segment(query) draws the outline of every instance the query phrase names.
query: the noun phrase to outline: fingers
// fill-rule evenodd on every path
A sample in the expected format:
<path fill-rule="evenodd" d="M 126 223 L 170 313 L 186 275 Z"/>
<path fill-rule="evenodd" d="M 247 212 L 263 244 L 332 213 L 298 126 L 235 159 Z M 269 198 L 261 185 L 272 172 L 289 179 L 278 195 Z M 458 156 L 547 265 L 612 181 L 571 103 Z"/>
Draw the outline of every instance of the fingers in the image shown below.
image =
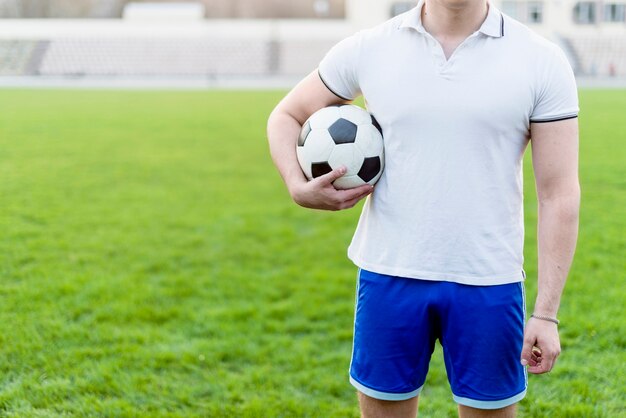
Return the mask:
<path fill-rule="evenodd" d="M 345 174 L 347 170 L 346 167 L 342 166 L 335 169 L 328 173 L 321 176 L 316 179 L 319 183 L 325 185 L 329 185 L 333 183 L 333 182 Z"/>
<path fill-rule="evenodd" d="M 335 210 L 341 210 L 348 209 L 353 207 L 362 199 L 368 195 L 373 191 L 373 186 L 369 185 L 365 185 L 356 188 L 344 190 L 338 190 L 335 195 L 336 201 Z"/>
<path fill-rule="evenodd" d="M 329 205 L 328 209 L 335 210 L 341 210 L 350 208 L 354 206 L 362 199 L 368 195 L 373 191 L 373 186 L 368 184 L 351 189 L 341 190 L 336 190 L 333 185 L 333 182 L 345 174 L 347 170 L 343 165 L 322 176 L 321 176 L 314 180 L 318 182 L 316 188 L 323 191 L 329 201 Z"/>
<path fill-rule="evenodd" d="M 537 364 L 541 362 L 541 350 L 537 347 L 533 347 L 532 350 L 531 354 L 531 358 L 528 363 L 531 366 L 536 366 Z"/>
<path fill-rule="evenodd" d="M 314 209 L 332 210 L 334 211 L 351 208 L 374 190 L 373 186 L 368 184 L 351 189 L 341 190 L 337 190 L 332 183 L 347 172 L 346 167 L 341 166 L 328 173 L 314 179 L 304 184 L 298 188 L 293 187 L 290 191 L 295 202 L 301 206 Z"/>
<path fill-rule="evenodd" d="M 536 340 L 526 335 L 524 338 L 520 361 L 523 366 L 527 366 L 532 359 L 532 350 Z"/>
<path fill-rule="evenodd" d="M 370 194 L 373 189 L 372 185 L 366 188 L 366 192 L 360 194 L 356 197 L 352 199 L 348 200 L 345 201 L 340 204 L 340 209 L 348 209 L 354 207 L 359 201 L 365 197 Z"/>
<path fill-rule="evenodd" d="M 357 199 L 357 201 L 366 196 L 372 192 L 374 187 L 368 184 L 361 186 L 355 188 L 343 190 L 338 191 L 338 196 L 339 194 L 341 200 L 345 202 Z"/>
<path fill-rule="evenodd" d="M 542 374 L 551 371 L 555 364 L 557 358 L 560 353 L 560 346 L 558 336 L 558 331 L 551 324 L 535 323 L 529 323 L 524 338 L 520 361 L 523 366 L 528 366 L 527 371 L 533 374 Z"/>
<path fill-rule="evenodd" d="M 559 350 L 539 350 L 539 354 L 535 356 L 538 360 L 529 362 L 528 372 L 534 374 L 541 374 L 549 372 L 552 370 L 556 362 L 556 360 L 559 354 Z"/>

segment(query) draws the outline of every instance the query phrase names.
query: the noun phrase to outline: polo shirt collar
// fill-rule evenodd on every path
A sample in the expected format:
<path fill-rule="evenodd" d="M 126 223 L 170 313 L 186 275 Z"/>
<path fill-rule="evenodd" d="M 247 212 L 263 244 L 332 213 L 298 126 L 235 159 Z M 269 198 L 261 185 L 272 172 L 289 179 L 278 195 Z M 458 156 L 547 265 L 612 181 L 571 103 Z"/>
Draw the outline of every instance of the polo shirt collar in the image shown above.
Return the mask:
<path fill-rule="evenodd" d="M 504 18 L 501 12 L 489 1 L 488 4 L 489 5 L 488 14 L 485 20 L 478 31 L 488 36 L 499 38 L 504 36 Z M 426 33 L 426 30 L 422 24 L 421 13 L 425 0 L 419 0 L 418 4 L 405 15 L 399 27 L 402 28 L 411 28 L 416 30 L 421 33 Z"/>

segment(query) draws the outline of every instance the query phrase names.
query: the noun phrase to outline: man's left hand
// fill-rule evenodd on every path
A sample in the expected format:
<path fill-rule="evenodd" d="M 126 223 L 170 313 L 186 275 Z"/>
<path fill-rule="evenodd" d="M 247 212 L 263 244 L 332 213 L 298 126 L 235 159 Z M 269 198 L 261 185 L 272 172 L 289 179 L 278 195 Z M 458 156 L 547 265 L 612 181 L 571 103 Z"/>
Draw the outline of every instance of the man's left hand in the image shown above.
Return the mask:
<path fill-rule="evenodd" d="M 551 371 L 561 351 L 557 324 L 532 317 L 528 320 L 525 332 L 523 346 L 521 354 L 521 362 L 523 366 L 528 365 L 528 373 L 541 374 Z"/>

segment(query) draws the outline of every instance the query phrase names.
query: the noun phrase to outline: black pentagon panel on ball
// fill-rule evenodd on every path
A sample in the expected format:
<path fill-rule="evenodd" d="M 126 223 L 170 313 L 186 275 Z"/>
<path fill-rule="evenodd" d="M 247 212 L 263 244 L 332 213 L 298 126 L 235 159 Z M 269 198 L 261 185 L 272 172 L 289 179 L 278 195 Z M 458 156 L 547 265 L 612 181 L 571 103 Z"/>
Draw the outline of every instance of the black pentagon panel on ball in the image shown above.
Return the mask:
<path fill-rule="evenodd" d="M 371 115 L 372 123 L 373 126 L 378 130 L 382 137 L 383 134 L 382 129 L 380 125 L 373 115 Z"/>
<path fill-rule="evenodd" d="M 328 173 L 332 171 L 332 169 L 328 162 L 320 162 L 316 163 L 312 163 L 311 166 L 312 177 L 315 178 L 319 177 Z"/>
<path fill-rule="evenodd" d="M 303 126 L 300 133 L 298 140 L 298 146 L 304 146 L 307 137 L 311 131 L 310 123 L 308 120 Z"/>
<path fill-rule="evenodd" d="M 358 175 L 363 181 L 368 182 L 374 178 L 378 175 L 381 169 L 381 162 L 380 157 L 376 156 L 374 157 L 369 157 L 365 158 L 363 163 L 358 173 Z"/>
<path fill-rule="evenodd" d="M 328 131 L 335 144 L 339 144 L 354 143 L 356 138 L 357 129 L 357 125 L 356 125 L 348 120 L 340 118 L 329 127 Z"/>

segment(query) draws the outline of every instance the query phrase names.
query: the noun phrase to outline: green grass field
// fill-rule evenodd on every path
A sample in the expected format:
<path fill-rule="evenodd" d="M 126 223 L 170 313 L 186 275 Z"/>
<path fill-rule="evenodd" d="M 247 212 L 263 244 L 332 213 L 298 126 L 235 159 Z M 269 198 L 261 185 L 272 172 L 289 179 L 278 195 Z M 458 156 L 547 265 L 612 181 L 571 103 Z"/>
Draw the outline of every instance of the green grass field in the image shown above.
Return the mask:
<path fill-rule="evenodd" d="M 351 348 L 355 272 L 344 253 L 359 214 L 359 209 L 335 213 L 309 211 L 293 204 L 271 162 L 265 137 L 265 119 L 284 92 L 161 92 L 19 91 L 3 90 L 0 99 L 0 417 L 358 417 L 355 392 L 346 380 Z M 583 195 L 579 247 L 560 311 L 563 353 L 555 370 L 547 376 L 530 376 L 529 394 L 520 406 L 520 417 L 626 417 L 626 320 L 624 316 L 626 263 L 626 91 L 581 91 L 581 176 Z M 456 416 L 439 349 L 419 404 L 422 418 Z M 532 174 L 527 160 L 526 181 L 527 246 L 526 250 L 527 290 L 530 310 L 536 291 L 535 203 Z"/>

